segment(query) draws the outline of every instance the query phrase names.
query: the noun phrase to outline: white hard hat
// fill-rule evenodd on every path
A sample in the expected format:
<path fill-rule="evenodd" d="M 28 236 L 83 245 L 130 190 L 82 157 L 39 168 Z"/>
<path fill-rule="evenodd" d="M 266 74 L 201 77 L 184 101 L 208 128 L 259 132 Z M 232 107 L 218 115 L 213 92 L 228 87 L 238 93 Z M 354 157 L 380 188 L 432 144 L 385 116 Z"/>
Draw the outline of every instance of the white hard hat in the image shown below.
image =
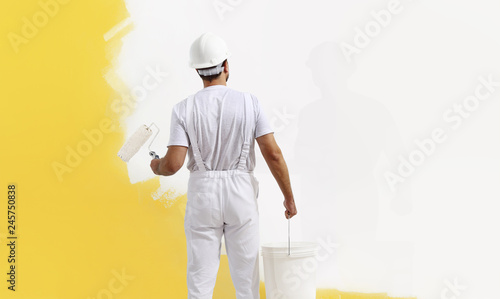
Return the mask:
<path fill-rule="evenodd" d="M 207 68 L 219 65 L 230 56 L 226 43 L 219 37 L 210 32 L 206 32 L 196 39 L 192 44 L 190 50 L 190 61 L 189 63 L 190 67 L 197 69 Z"/>

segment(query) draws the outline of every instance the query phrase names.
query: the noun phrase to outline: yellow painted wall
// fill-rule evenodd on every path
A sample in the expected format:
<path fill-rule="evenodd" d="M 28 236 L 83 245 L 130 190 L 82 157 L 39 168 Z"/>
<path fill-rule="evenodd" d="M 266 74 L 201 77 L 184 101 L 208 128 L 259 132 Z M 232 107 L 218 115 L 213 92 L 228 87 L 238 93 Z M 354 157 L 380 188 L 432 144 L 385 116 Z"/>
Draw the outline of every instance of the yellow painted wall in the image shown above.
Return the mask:
<path fill-rule="evenodd" d="M 2 197 L 0 204 L 0 298 L 50 299 L 93 298 L 186 298 L 186 259 L 183 220 L 186 197 L 181 195 L 171 207 L 165 207 L 163 200 L 153 201 L 151 195 L 159 186 L 158 179 L 132 185 L 129 181 L 125 164 L 116 155 L 124 140 L 123 130 L 119 126 L 120 116 L 110 110 L 110 101 L 118 96 L 103 77 L 109 69 L 120 48 L 119 36 L 105 43 L 103 35 L 128 16 L 124 3 L 120 0 L 55 1 L 41 0 L 53 5 L 43 8 L 38 0 L 19 1 L 2 1 L 0 9 L 0 47 L 1 125 L 0 186 Z M 16 184 L 15 234 L 18 238 L 16 242 L 16 291 L 7 290 L 7 273 L 11 264 L 6 260 L 9 255 L 7 221 L 7 190 L 10 183 Z M 227 264 L 227 258 L 223 256 L 214 298 L 235 298 Z M 329 290 L 320 294 L 322 298 L 337 298 L 337 292 Z"/>

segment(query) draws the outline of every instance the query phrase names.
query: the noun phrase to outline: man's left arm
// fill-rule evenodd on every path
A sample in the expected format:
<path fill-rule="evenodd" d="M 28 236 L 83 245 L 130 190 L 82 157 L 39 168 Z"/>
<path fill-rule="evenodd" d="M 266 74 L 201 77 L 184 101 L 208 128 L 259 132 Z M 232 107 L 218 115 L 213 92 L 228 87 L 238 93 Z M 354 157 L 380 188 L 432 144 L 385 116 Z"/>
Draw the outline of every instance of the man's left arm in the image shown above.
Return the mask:
<path fill-rule="evenodd" d="M 174 174 L 183 166 L 187 152 L 188 148 L 184 146 L 169 146 L 166 154 L 163 158 L 159 159 L 153 159 L 150 165 L 152 170 L 156 175 L 160 175 L 169 176 Z"/>

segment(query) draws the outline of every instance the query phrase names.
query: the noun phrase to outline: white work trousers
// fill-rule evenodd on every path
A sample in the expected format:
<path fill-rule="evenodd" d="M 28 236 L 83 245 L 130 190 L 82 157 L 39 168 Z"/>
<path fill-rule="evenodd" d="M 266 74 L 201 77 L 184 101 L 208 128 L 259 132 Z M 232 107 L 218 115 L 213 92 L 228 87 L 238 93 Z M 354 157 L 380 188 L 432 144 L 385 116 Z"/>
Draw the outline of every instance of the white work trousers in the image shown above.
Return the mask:
<path fill-rule="evenodd" d="M 200 153 L 195 135 L 193 131 L 193 122 L 188 119 L 188 131 L 195 160 L 199 170 L 191 172 L 188 185 L 186 212 L 184 222 L 187 246 L 187 256 L 188 260 L 187 273 L 188 299 L 211 299 L 212 297 L 220 261 L 221 245 L 221 238 L 224 233 L 231 277 L 236 291 L 236 298 L 241 299 L 260 299 L 259 292 L 259 217 L 257 200 L 258 194 L 258 182 L 251 171 L 246 170 L 246 162 L 251 134 L 249 133 L 243 146 L 238 169 L 222 171 L 206 171 Z M 188 99 L 188 117 L 192 107 L 192 99 Z"/>

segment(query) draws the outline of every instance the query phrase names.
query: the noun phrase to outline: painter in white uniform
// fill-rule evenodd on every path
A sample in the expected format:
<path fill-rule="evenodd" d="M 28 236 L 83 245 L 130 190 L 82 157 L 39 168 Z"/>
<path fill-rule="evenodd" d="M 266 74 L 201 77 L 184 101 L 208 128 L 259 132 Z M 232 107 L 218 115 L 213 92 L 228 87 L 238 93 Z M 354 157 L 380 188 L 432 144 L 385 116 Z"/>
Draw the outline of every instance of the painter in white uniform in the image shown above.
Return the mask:
<path fill-rule="evenodd" d="M 187 166 L 190 171 L 184 227 L 186 236 L 188 261 L 187 270 L 188 299 L 208 299 L 212 297 L 220 261 L 221 247 L 221 239 L 224 234 L 230 272 L 238 299 L 259 299 L 259 216 L 257 200 L 258 194 L 258 183 L 253 174 L 255 163 L 254 143 L 256 139 L 266 161 L 277 181 L 284 195 L 285 217 L 290 218 L 297 213 L 290 185 L 288 171 L 280 150 L 273 137 L 273 132 L 256 97 L 250 94 L 237 91 L 225 86 L 228 78 L 227 49 L 221 39 L 209 33 L 201 36 L 191 46 L 191 58 L 193 63 L 193 52 L 202 52 L 201 60 L 209 60 L 206 69 L 195 63 L 196 68 L 204 83 L 204 88 L 174 106 L 172 113 L 169 144 L 167 153 L 164 158 L 151 160 L 151 168 L 156 175 L 172 175 L 183 165 L 187 150 L 189 158 Z"/>

